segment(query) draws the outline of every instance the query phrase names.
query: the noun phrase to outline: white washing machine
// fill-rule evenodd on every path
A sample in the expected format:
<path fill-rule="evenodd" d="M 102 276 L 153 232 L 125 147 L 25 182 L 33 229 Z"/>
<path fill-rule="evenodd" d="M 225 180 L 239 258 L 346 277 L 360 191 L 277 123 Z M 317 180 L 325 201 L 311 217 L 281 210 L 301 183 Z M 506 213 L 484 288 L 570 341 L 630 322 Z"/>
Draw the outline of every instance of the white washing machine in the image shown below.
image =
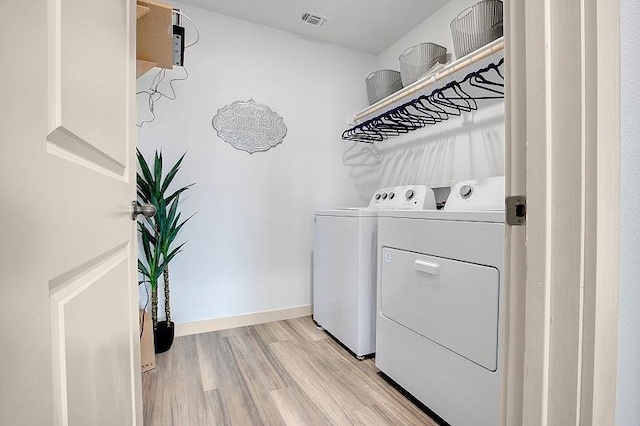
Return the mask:
<path fill-rule="evenodd" d="M 380 189 L 374 193 L 367 208 L 344 208 L 316 211 L 314 221 L 313 278 L 313 317 L 317 324 L 331 334 L 360 358 L 375 352 L 376 272 L 377 230 L 378 210 L 421 210 L 427 208 L 436 210 L 433 190 L 425 186 L 411 185 Z"/>
<path fill-rule="evenodd" d="M 499 424 L 502 347 L 501 343 L 504 221 L 504 177 L 499 177 L 458 183 L 452 190 L 442 211 L 385 211 L 378 214 L 378 241 L 380 260 L 378 269 L 376 366 L 450 424 L 456 426 L 495 426 Z"/>

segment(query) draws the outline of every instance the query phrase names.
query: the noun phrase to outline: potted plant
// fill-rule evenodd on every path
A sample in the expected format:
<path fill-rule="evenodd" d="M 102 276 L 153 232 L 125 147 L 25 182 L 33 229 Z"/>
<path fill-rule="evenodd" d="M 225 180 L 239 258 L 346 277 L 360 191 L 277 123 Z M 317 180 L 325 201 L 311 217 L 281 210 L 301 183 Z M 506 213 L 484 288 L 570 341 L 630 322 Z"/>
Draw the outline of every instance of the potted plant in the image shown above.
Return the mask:
<path fill-rule="evenodd" d="M 169 188 L 179 169 L 186 153 L 182 155 L 167 174 L 163 178 L 163 158 L 161 152 L 156 151 L 152 170 L 138 149 L 137 154 L 140 171 L 137 175 L 137 194 L 140 202 L 153 204 L 156 208 L 156 215 L 150 218 L 141 217 L 138 223 L 138 230 L 141 236 L 142 247 L 144 255 L 138 262 L 138 270 L 143 276 L 151 289 L 151 314 L 154 331 L 156 353 L 163 353 L 171 347 L 174 335 L 174 324 L 171 320 L 170 303 L 170 297 L 169 264 L 176 255 L 180 253 L 185 243 L 174 245 L 176 237 L 184 225 L 191 217 L 181 220 L 181 214 L 178 210 L 180 195 L 192 185 L 188 185 L 169 192 Z M 158 297 L 158 284 L 162 275 L 165 299 L 165 321 L 158 321 L 157 313 Z"/>

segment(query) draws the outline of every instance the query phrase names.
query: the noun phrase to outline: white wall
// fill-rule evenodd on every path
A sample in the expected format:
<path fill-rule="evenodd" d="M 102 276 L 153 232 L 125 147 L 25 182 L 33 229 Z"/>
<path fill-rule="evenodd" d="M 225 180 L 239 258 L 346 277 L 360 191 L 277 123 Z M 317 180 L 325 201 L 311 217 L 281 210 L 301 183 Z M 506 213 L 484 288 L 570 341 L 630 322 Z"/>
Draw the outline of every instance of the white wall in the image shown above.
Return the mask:
<path fill-rule="evenodd" d="M 638 214 L 640 210 L 640 168 L 640 123 L 637 118 L 640 107 L 640 41 L 638 37 L 640 25 L 640 4 L 635 0 L 621 0 L 621 91 L 622 135 L 621 168 L 621 244 L 619 302 L 619 344 L 616 424 L 620 426 L 640 425 L 640 222 Z"/>
<path fill-rule="evenodd" d="M 434 186 L 449 186 L 459 181 L 500 175 L 504 175 L 504 108 L 503 101 L 495 102 L 491 104 L 481 103 L 480 109 L 476 112 L 416 131 L 402 137 L 390 139 L 379 145 L 381 157 L 380 178 L 381 186 L 422 183 Z M 376 65 L 380 69 L 386 68 L 399 69 L 397 58 L 407 48 L 422 42 L 433 42 L 443 45 L 453 54 L 449 24 L 461 11 L 477 2 L 477 0 L 452 0 L 380 55 Z"/>
<path fill-rule="evenodd" d="M 162 148 L 167 161 L 175 161 L 182 152 L 189 151 L 176 184 L 196 183 L 182 203 L 185 214 L 197 213 L 180 236 L 189 243 L 171 265 L 173 319 L 179 323 L 310 304 L 310 264 L 313 211 L 320 207 L 360 205 L 363 194 L 350 175 L 352 169 L 342 164 L 342 153 L 350 146 L 340 139 L 348 115 L 362 108 L 366 101 L 363 79 L 375 66 L 375 57 L 336 46 L 309 41 L 288 33 L 185 5 L 176 4 L 200 26 L 201 42 L 186 51 L 185 63 L 191 76 L 187 81 L 174 83 L 178 99 L 174 101 L 160 100 L 156 107 L 157 120 L 138 131 L 139 147 L 149 159 L 156 148 Z M 249 154 L 235 149 L 216 136 L 211 121 L 217 110 L 235 101 L 251 99 L 269 106 L 284 119 L 288 133 L 283 143 L 264 153 Z M 138 90 L 148 87 L 152 72 L 139 80 Z M 139 119 L 146 114 L 142 103 L 139 107 Z M 192 32 L 186 22 L 189 42 Z"/>

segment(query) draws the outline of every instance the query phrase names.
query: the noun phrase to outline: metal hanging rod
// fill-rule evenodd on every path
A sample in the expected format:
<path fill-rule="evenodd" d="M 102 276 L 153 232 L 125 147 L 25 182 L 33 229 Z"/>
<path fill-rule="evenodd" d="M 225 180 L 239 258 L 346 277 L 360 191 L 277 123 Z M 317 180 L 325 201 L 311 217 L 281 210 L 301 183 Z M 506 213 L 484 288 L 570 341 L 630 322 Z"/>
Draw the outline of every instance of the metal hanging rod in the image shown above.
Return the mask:
<path fill-rule="evenodd" d="M 388 110 L 343 132 L 341 139 L 370 143 L 386 140 L 389 137 L 396 136 L 447 120 L 452 116 L 456 117 L 478 109 L 478 101 L 504 98 L 504 78 L 502 69 L 504 64 L 504 57 L 496 63 L 491 63 L 485 67 L 469 73 L 460 81 L 454 80 L 434 90 L 430 94 L 418 96 L 403 104 Z M 450 75 L 452 71 L 445 75 Z M 444 77 L 439 77 L 436 81 Z"/>
<path fill-rule="evenodd" d="M 479 61 L 495 53 L 504 49 L 504 38 L 500 37 L 482 48 L 447 65 L 432 76 L 426 79 L 417 81 L 388 97 L 381 100 L 360 112 L 355 115 L 353 119 L 355 123 L 359 123 L 366 117 L 421 90 L 452 74 L 470 66 Z"/>

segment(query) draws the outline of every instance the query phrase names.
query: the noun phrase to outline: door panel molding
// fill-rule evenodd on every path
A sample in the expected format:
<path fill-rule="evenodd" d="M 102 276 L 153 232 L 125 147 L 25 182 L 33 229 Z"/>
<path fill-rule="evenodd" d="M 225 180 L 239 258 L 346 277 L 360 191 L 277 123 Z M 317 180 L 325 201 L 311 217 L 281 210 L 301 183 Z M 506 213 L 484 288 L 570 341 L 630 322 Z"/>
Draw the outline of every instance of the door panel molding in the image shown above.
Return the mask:
<path fill-rule="evenodd" d="M 101 264 L 109 263 L 112 258 L 123 253 L 127 248 L 129 242 L 125 242 L 88 261 L 76 267 L 53 278 L 49 282 L 49 287 L 50 297 L 53 297 L 57 293 L 64 290 L 68 286 L 75 284 L 77 279 L 86 275 L 99 268 Z"/>
<path fill-rule="evenodd" d="M 100 286 L 112 282 L 104 279 L 118 268 L 124 285 L 128 285 L 128 277 L 130 248 L 128 243 L 106 253 L 98 259 L 88 262 L 79 270 L 74 270 L 64 274 L 50 281 L 50 303 L 51 341 L 54 391 L 53 404 L 55 425 L 69 425 L 68 396 L 68 369 L 74 367 L 68 358 L 68 347 L 71 346 L 71 350 L 95 357 L 105 348 L 91 346 L 91 342 L 87 339 L 69 341 L 75 336 L 68 336 L 66 331 L 69 327 L 67 315 L 69 306 L 78 298 L 84 296 L 96 286 Z M 108 306 L 108 300 L 94 298 L 91 304 L 97 308 L 91 314 L 98 316 L 104 311 L 117 310 L 118 306 Z M 124 313 L 118 320 L 128 322 L 127 312 L 131 306 L 125 306 Z M 103 294 L 114 293 L 112 288 L 98 289 Z M 85 315 L 80 320 L 86 321 L 97 320 Z M 98 322 L 109 321 L 109 317 L 98 319 Z M 86 391 L 90 392 L 94 390 L 88 385 Z M 95 333 L 102 333 L 102 329 L 95 329 Z M 127 348 L 127 352 L 131 354 L 131 349 Z M 108 364 L 102 367 L 108 368 Z M 132 423 L 131 419 L 126 423 Z"/>
<path fill-rule="evenodd" d="M 51 132 L 47 137 L 48 142 L 46 146 L 47 152 L 71 162 L 119 180 L 127 181 L 127 173 L 126 166 L 98 149 L 75 134 L 61 126 Z"/>
<path fill-rule="evenodd" d="M 67 158 L 80 165 L 119 176 L 126 176 L 126 166 L 131 140 L 132 111 L 130 103 L 132 87 L 130 75 L 135 49 L 135 37 L 131 43 L 132 30 L 135 26 L 129 0 L 90 3 L 85 0 L 48 0 L 48 70 L 49 78 L 48 101 L 48 140 L 70 154 Z M 84 40 L 78 40 L 78 32 L 90 34 L 100 49 L 88 49 Z M 126 145 L 114 144 L 113 140 L 126 141 Z M 53 147 L 48 147 L 52 153 L 62 153 Z M 105 106 L 118 104 L 122 108 L 110 108 Z M 117 25 L 122 25 L 121 31 L 117 31 Z M 118 86 L 121 90 L 108 90 Z"/>

